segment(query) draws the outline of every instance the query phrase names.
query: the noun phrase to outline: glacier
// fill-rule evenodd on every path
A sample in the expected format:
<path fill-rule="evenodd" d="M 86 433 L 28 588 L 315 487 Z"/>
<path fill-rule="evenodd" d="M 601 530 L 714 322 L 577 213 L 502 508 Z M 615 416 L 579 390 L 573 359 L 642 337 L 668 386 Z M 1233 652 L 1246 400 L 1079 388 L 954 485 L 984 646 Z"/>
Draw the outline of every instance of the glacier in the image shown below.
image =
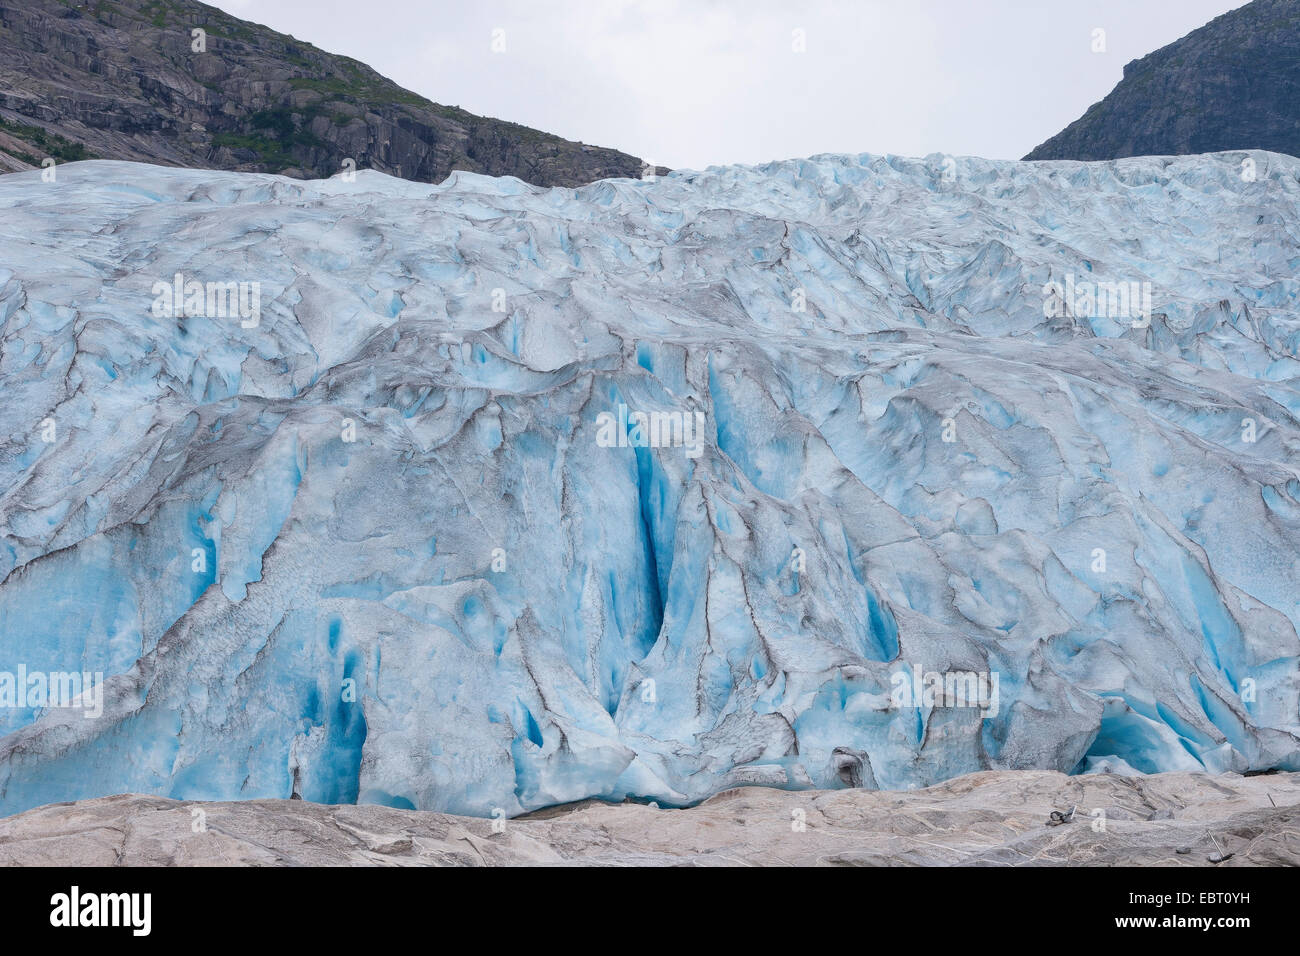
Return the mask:
<path fill-rule="evenodd" d="M 198 801 L 278 797 L 500 816 L 590 797 L 686 806 L 732 786 L 918 788 L 983 768 L 1132 773 L 1300 768 L 1300 159 L 1258 152 L 1090 163 L 836 155 L 551 189 L 457 172 L 436 187 L 365 172 L 320 181 L 95 161 L 0 177 L 0 673 L 95 673 L 102 712 L 0 699 L 0 812 L 127 791 Z M 993 699 L 951 701 L 952 675 L 995 684 Z M 1074 295 L 1083 287 L 1111 290 L 1104 309 Z"/>

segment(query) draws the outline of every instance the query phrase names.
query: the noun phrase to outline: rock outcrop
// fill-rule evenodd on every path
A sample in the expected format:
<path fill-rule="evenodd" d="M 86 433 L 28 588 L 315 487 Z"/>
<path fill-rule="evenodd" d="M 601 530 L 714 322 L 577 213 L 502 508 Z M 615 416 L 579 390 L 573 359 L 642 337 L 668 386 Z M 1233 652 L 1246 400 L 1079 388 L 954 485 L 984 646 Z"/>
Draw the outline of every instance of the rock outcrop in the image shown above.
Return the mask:
<path fill-rule="evenodd" d="M 826 865 L 871 866 L 914 865 L 1023 866 L 1065 865 L 1300 866 L 1300 774 L 1247 777 L 1183 773 L 1136 777 L 1004 771 L 971 774 L 925 790 L 894 792 L 855 790 L 792 792 L 756 787 L 728 790 L 689 810 L 668 810 L 645 804 L 589 802 L 551 809 L 508 822 L 372 806 L 331 806 L 282 799 L 210 804 L 128 794 L 38 808 L 0 822 L 0 865 L 151 866 L 250 865 L 266 866 L 697 865 Z M 1049 826 L 1053 810 L 1069 818 L 1069 822 Z"/>
<path fill-rule="evenodd" d="M 1181 39 L 1125 66 L 1123 79 L 1106 98 L 1089 109 L 1085 115 L 1027 155 L 1026 160 L 1105 160 L 1143 155 L 1178 155 L 1251 148 L 1300 156 L 1300 4 L 1294 0 L 1257 0 L 1218 18 Z"/>
<path fill-rule="evenodd" d="M 301 178 L 324 178 L 348 168 L 369 168 L 413 181 L 439 182 L 453 170 L 514 176 L 538 185 L 575 186 L 603 178 L 641 175 L 643 161 L 615 150 L 576 143 L 513 123 L 477 116 L 456 107 L 436 104 L 391 82 L 366 65 L 190 0 L 0 0 L 0 173 L 38 166 L 48 157 L 58 162 L 95 158 L 140 161 L 164 165 L 287 174 Z"/>

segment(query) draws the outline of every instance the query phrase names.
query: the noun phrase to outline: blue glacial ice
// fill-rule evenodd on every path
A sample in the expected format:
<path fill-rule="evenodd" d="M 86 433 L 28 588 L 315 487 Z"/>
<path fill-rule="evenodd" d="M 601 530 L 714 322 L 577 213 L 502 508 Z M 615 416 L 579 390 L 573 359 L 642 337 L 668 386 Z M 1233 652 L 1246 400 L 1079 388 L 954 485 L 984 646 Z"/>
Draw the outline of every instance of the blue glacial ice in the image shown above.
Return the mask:
<path fill-rule="evenodd" d="M 0 671 L 102 672 L 103 716 L 57 707 L 0 707 L 0 812 L 130 790 L 198 800 L 289 796 L 487 815 L 594 797 L 688 804 L 730 786 L 913 788 L 982 768 L 1048 768 L 1071 772 L 1300 768 L 1300 159 L 1254 152 L 1258 177 L 1243 177 L 1240 153 L 1085 164 L 835 156 L 548 190 L 459 172 L 435 187 L 366 173 L 324 181 L 95 162 L 0 177 Z M 202 283 L 258 283 L 260 313 L 158 314 L 155 289 L 177 276 Z M 998 706 L 894 694 L 899 673 L 997 677 Z M 1091 282 L 1144 289 L 1152 308 L 1091 308 L 1054 290 Z M 694 450 L 671 428 L 704 422 Z"/>

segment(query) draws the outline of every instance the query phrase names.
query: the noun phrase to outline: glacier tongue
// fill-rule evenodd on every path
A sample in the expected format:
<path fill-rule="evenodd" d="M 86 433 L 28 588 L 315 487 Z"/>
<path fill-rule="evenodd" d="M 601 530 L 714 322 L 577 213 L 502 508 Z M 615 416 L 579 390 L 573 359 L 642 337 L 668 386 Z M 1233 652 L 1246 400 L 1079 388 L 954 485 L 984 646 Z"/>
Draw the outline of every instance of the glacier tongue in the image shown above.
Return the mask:
<path fill-rule="evenodd" d="M 1088 164 L 837 156 L 547 190 L 458 172 L 435 188 L 369 173 L 319 182 L 92 161 L 0 180 L 0 812 L 125 791 L 204 800 L 290 796 L 488 815 L 595 796 L 687 804 L 732 785 L 911 788 L 987 767 L 1095 771 L 1300 769 L 1300 278 L 1300 160 L 1254 152 L 1258 177 L 1244 177 L 1239 153 Z M 42 705 L 3 677 L 23 673 L 102 673 L 102 712 Z M 180 309 L 168 290 L 194 280 L 232 293 Z M 1134 294 L 1090 310 L 1079 288 Z"/>

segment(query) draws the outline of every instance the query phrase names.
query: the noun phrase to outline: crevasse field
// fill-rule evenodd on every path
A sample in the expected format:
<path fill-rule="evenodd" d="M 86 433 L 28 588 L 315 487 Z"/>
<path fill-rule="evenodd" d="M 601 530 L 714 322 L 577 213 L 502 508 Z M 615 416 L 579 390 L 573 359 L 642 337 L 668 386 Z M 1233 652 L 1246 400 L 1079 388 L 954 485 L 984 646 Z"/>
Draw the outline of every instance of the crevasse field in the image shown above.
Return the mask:
<path fill-rule="evenodd" d="M 0 709 L 0 812 L 129 790 L 198 800 L 288 796 L 492 815 L 595 796 L 688 804 L 729 786 L 916 788 L 984 767 L 1101 771 L 1300 769 L 1300 159 L 1255 152 L 1086 164 L 837 156 L 550 190 L 460 173 L 433 187 L 369 173 L 319 182 L 96 161 L 0 178 L 0 671 L 102 673 L 102 713 L 12 701 Z M 258 314 L 159 314 L 157 289 L 181 282 L 258 284 Z M 899 675 L 959 674 L 996 682 L 996 707 L 897 696 Z M 1145 289 L 1126 310 L 1047 292 L 1101 282 Z M 636 412 L 703 425 L 697 446 L 637 422 Z"/>

